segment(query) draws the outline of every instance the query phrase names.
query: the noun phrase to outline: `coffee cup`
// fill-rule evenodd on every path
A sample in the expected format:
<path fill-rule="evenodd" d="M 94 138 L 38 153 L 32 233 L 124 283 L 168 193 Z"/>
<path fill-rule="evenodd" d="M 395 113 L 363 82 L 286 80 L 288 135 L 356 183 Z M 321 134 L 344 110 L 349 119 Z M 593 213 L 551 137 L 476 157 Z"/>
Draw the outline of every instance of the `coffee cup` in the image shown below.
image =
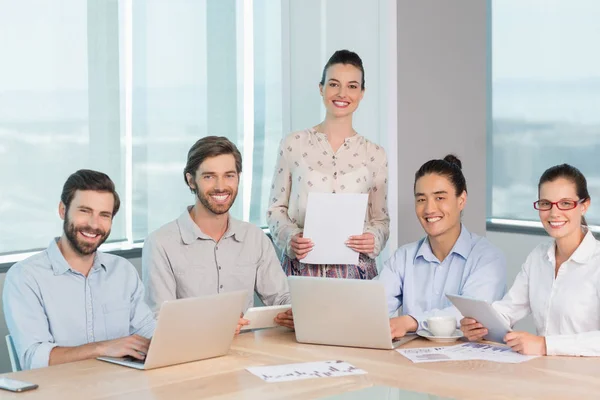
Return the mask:
<path fill-rule="evenodd" d="M 432 335 L 436 336 L 440 336 L 449 337 L 454 335 L 457 325 L 455 316 L 435 316 L 429 318 L 422 323 L 423 327 L 429 331 Z"/>

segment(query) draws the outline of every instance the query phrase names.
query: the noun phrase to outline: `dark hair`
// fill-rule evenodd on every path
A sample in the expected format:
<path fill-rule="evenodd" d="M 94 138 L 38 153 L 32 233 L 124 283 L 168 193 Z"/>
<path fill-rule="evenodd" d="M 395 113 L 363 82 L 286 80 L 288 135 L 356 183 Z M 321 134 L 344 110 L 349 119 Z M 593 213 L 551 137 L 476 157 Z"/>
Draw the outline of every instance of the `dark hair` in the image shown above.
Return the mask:
<path fill-rule="evenodd" d="M 354 52 L 347 50 L 338 50 L 332 55 L 324 67 L 320 84 L 323 85 L 325 84 L 326 73 L 329 67 L 336 64 L 340 64 L 351 65 L 355 67 L 361 71 L 362 78 L 361 79 L 361 90 L 365 90 L 365 74 L 363 64 L 361 58 Z"/>
<path fill-rule="evenodd" d="M 453 185 L 456 191 L 456 196 L 460 196 L 463 192 L 467 192 L 467 187 L 465 178 L 462 172 L 462 162 L 455 156 L 450 154 L 442 159 L 433 159 L 423 164 L 416 173 L 415 176 L 414 186 L 413 190 L 416 190 L 416 184 L 418 179 L 428 174 L 437 174 L 446 177 Z"/>
<path fill-rule="evenodd" d="M 114 183 L 105 173 L 86 169 L 81 169 L 70 175 L 64 184 L 61 196 L 61 202 L 65 205 L 67 212 L 77 190 L 84 191 L 90 191 L 107 192 L 112 194 L 114 198 L 114 203 L 112 215 L 114 217 L 117 213 L 120 207 L 120 199 L 116 191 Z"/>
<path fill-rule="evenodd" d="M 547 169 L 540 178 L 538 185 L 538 196 L 542 184 L 548 182 L 552 182 L 559 178 L 563 178 L 568 180 L 575 184 L 578 198 L 584 201 L 591 198 L 590 197 L 587 186 L 587 182 L 585 177 L 581 171 L 575 167 L 565 163 L 566 164 L 557 165 Z M 588 226 L 587 222 L 582 215 L 581 225 Z"/>
<path fill-rule="evenodd" d="M 188 173 L 195 178 L 195 174 L 198 168 L 205 159 L 222 155 L 230 154 L 234 156 L 237 174 L 242 173 L 242 158 L 240 153 L 235 144 L 225 137 L 211 136 L 207 136 L 197 141 L 188 151 L 187 162 L 183 172 L 185 182 L 189 186 L 186 175 Z M 196 189 L 190 187 L 191 192 L 196 194 Z"/>

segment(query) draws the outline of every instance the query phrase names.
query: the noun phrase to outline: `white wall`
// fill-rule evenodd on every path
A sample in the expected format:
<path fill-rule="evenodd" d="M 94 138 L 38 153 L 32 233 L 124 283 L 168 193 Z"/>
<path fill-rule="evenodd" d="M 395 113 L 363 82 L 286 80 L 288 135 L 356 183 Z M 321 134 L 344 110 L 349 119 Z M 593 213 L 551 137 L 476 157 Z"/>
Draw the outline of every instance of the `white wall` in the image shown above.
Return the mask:
<path fill-rule="evenodd" d="M 435 0 L 398 0 L 398 41 L 398 209 L 402 210 L 399 216 L 399 243 L 408 243 L 416 240 L 422 236 L 422 230 L 414 214 L 413 182 L 415 173 L 422 164 L 431 159 L 442 158 L 449 153 L 454 153 L 462 160 L 468 188 L 468 203 L 463 220 L 470 230 L 479 234 L 485 234 L 486 203 L 486 65 L 487 2 L 482 0 L 439 1 Z"/>

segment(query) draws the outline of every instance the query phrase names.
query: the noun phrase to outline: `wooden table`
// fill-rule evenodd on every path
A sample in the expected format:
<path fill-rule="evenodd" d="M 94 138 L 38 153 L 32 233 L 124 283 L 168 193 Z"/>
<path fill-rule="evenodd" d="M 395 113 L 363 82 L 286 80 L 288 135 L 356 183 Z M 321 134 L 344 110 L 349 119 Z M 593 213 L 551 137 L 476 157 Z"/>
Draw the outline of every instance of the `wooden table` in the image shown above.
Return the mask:
<path fill-rule="evenodd" d="M 35 382 L 41 386 L 37 390 L 16 394 L 0 391 L 0 399 L 160 399 L 175 400 L 209 398 L 222 399 L 302 399 L 323 397 L 377 385 L 385 385 L 408 390 L 461 399 L 600 399 L 600 359 L 567 357 L 541 357 L 522 364 L 504 364 L 481 361 L 471 361 L 413 364 L 395 351 L 309 345 L 296 343 L 293 332 L 281 328 L 242 334 L 234 340 L 229 355 L 222 357 L 148 371 L 140 371 L 95 360 L 84 361 L 35 370 L 2 375 L 25 381 Z M 338 359 L 346 361 L 369 373 L 365 375 L 276 383 L 266 383 L 244 370 L 249 366 L 281 364 Z M 422 347 L 431 343 L 419 338 L 409 343 L 404 347 Z"/>

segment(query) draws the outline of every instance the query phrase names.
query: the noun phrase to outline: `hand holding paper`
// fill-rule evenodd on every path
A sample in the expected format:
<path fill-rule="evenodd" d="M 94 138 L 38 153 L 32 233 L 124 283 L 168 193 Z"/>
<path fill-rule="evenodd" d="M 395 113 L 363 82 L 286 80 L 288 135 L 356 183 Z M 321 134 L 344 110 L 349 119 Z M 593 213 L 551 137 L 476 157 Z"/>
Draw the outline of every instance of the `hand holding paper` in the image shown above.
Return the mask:
<path fill-rule="evenodd" d="M 346 245 L 357 252 L 366 254 L 373 253 L 375 249 L 375 236 L 371 233 L 363 233 L 362 235 L 358 235 L 352 236 L 345 242 Z"/>
<path fill-rule="evenodd" d="M 294 235 L 291 239 L 291 247 L 293 251 L 295 256 L 298 260 L 302 260 L 312 249 L 314 245 L 310 238 L 304 238 L 302 233 Z"/>

